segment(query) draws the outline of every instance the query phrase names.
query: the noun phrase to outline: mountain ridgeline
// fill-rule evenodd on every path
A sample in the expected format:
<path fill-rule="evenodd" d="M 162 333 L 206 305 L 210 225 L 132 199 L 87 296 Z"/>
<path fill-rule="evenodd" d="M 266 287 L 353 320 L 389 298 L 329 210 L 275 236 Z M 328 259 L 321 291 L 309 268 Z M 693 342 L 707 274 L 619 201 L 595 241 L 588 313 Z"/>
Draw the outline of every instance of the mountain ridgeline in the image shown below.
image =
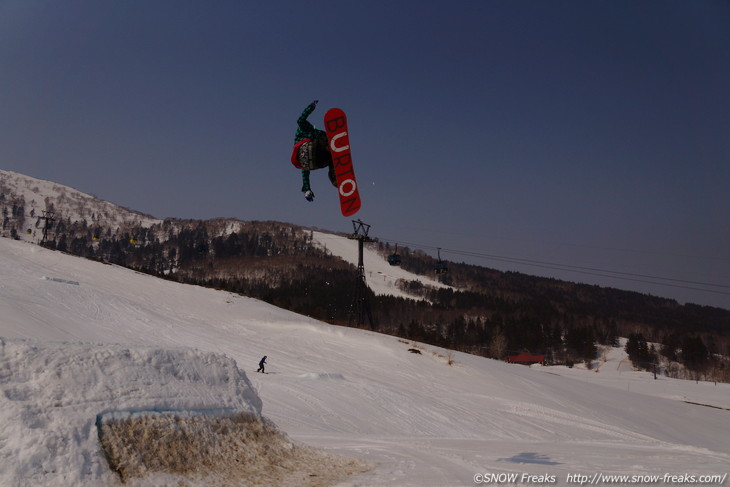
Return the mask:
<path fill-rule="evenodd" d="M 431 288 L 416 280 L 398 284 L 412 299 L 368 293 L 374 328 L 380 332 L 499 359 L 522 350 L 545 355 L 547 363 L 590 363 L 598 357 L 600 345 L 617 346 L 619 337 L 630 337 L 627 349 L 636 366 L 653 370 L 660 365 L 667 373 L 685 377 L 730 381 L 730 310 L 687 304 L 644 294 L 450 262 L 448 274 L 435 274 L 436 260 L 421 251 L 399 248 L 401 267 L 415 274 L 439 279 L 452 288 Z M 352 307 L 357 273 L 354 266 L 333 255 L 316 242 L 311 229 L 280 222 L 227 219 L 200 220 L 158 219 L 119 207 L 66 187 L 0 170 L 0 209 L 3 219 L 0 236 L 32 241 L 50 248 L 86 258 L 119 265 L 172 280 L 221 289 L 254 297 L 293 311 L 338 325 L 352 325 Z M 385 243 L 372 244 L 385 258 L 393 250 Z"/>

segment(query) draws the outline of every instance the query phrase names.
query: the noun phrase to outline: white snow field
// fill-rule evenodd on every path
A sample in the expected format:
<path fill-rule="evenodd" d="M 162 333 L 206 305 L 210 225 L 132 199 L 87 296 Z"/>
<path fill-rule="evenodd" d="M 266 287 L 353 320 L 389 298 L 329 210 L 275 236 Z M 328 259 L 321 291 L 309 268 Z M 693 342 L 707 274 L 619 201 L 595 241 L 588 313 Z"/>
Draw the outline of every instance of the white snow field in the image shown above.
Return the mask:
<path fill-rule="evenodd" d="M 414 297 L 399 289 L 397 285 L 398 281 L 419 281 L 424 285 L 436 288 L 445 288 L 449 287 L 429 277 L 416 275 L 405 270 L 398 266 L 390 266 L 385 258 L 367 245 L 364 245 L 363 262 L 368 285 L 376 295 L 390 295 L 413 299 Z M 332 234 L 313 231 L 313 237 L 314 241 L 333 255 L 341 258 L 354 266 L 358 266 L 358 242 L 354 240 Z"/>
<path fill-rule="evenodd" d="M 350 463 L 353 474 L 334 482 L 337 486 L 470 486 L 486 484 L 530 485 L 587 483 L 621 485 L 673 484 L 726 485 L 730 464 L 730 385 L 659 379 L 627 368 L 620 350 L 614 349 L 597 371 L 512 365 L 456 352 L 449 357 L 446 351 L 366 331 L 332 326 L 235 294 L 170 282 L 114 266 L 92 262 L 22 242 L 0 239 L 0 446 L 0 486 L 76 486 L 123 485 L 104 459 L 95 425 L 98 418 L 132 415 L 137 411 L 177 411 L 183 414 L 216 414 L 235 409 L 265 416 L 298 445 L 308 445 L 373 467 L 366 472 Z M 209 477 L 182 478 L 151 472 L 125 485 L 213 485 Z M 308 474 L 314 460 L 290 466 L 302 480 L 273 481 L 266 485 L 333 485 L 333 481 Z M 228 478 L 226 485 L 258 485 L 254 479 Z M 255 373 L 259 358 L 268 355 L 267 374 Z M 416 345 L 422 354 L 407 352 Z"/>
<path fill-rule="evenodd" d="M 26 216 L 29 217 L 31 210 L 35 210 L 35 217 L 30 217 L 29 221 L 36 223 L 36 217 L 41 216 L 44 209 L 48 208 L 48 202 L 53 203 L 57 211 L 55 215 L 57 219 L 67 218 L 73 221 L 85 220 L 90 224 L 102 220 L 107 227 L 113 228 L 126 225 L 148 227 L 162 221 L 152 217 L 120 207 L 111 203 L 86 194 L 67 186 L 5 170 L 0 170 L 0 187 L 5 186 L 11 189 L 10 193 L 23 197 Z M 27 240 L 32 239 L 23 232 L 19 236 Z"/>

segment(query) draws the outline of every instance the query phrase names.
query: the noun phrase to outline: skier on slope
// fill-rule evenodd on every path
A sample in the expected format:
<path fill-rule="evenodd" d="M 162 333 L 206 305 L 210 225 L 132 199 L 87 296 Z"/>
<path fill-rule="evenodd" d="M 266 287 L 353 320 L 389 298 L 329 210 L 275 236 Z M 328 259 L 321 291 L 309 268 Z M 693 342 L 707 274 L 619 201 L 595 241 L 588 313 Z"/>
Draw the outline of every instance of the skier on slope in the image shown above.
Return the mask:
<path fill-rule="evenodd" d="M 265 367 L 267 356 L 265 356 L 260 360 L 259 365 L 259 369 L 256 371 L 259 372 L 265 373 Z"/>
<path fill-rule="evenodd" d="M 310 171 L 327 167 L 330 181 L 336 188 L 336 178 L 332 159 L 329 148 L 326 132 L 315 128 L 307 119 L 316 107 L 318 100 L 314 100 L 304 110 L 297 120 L 297 129 L 295 135 L 295 144 L 293 148 L 291 159 L 292 164 L 301 170 L 303 183 L 302 190 L 307 200 L 311 202 L 314 198 L 314 194 L 311 189 L 309 176 Z"/>

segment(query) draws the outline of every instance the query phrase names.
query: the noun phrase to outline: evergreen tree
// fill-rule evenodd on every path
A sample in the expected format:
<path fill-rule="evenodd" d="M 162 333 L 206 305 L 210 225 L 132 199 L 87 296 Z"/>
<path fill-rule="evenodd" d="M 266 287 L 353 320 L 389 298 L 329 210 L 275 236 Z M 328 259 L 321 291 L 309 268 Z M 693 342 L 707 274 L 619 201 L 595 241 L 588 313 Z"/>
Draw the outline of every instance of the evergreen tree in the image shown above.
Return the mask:
<path fill-rule="evenodd" d="M 681 341 L 678 334 L 673 332 L 666 335 L 663 340 L 660 349 L 660 354 L 667 358 L 668 360 L 673 361 L 678 361 L 678 351 L 681 346 Z"/>
<path fill-rule="evenodd" d="M 708 350 L 699 336 L 686 336 L 682 342 L 682 359 L 685 366 L 689 369 L 695 371 L 701 370 L 707 363 L 709 356 Z"/>
<path fill-rule="evenodd" d="M 595 335 L 592 328 L 585 326 L 583 327 L 576 327 L 572 328 L 566 333 L 565 340 L 566 347 L 570 358 L 575 361 L 590 360 L 594 359 L 597 354 L 597 350 L 595 340 Z"/>
<path fill-rule="evenodd" d="M 629 336 L 625 349 L 634 367 L 645 370 L 650 370 L 657 362 L 656 353 L 652 345 L 651 349 L 642 333 L 634 333 Z"/>

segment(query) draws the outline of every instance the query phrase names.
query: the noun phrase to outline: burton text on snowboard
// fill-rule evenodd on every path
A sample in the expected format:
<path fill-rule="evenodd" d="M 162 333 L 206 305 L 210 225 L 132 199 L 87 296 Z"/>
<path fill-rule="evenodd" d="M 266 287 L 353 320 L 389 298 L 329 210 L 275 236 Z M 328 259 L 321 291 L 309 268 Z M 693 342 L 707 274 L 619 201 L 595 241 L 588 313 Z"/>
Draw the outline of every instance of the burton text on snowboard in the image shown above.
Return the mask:
<path fill-rule="evenodd" d="M 346 115 L 340 108 L 331 108 L 325 115 L 325 127 L 336 176 L 336 183 L 340 201 L 342 216 L 352 216 L 362 207 L 352 162 Z"/>

